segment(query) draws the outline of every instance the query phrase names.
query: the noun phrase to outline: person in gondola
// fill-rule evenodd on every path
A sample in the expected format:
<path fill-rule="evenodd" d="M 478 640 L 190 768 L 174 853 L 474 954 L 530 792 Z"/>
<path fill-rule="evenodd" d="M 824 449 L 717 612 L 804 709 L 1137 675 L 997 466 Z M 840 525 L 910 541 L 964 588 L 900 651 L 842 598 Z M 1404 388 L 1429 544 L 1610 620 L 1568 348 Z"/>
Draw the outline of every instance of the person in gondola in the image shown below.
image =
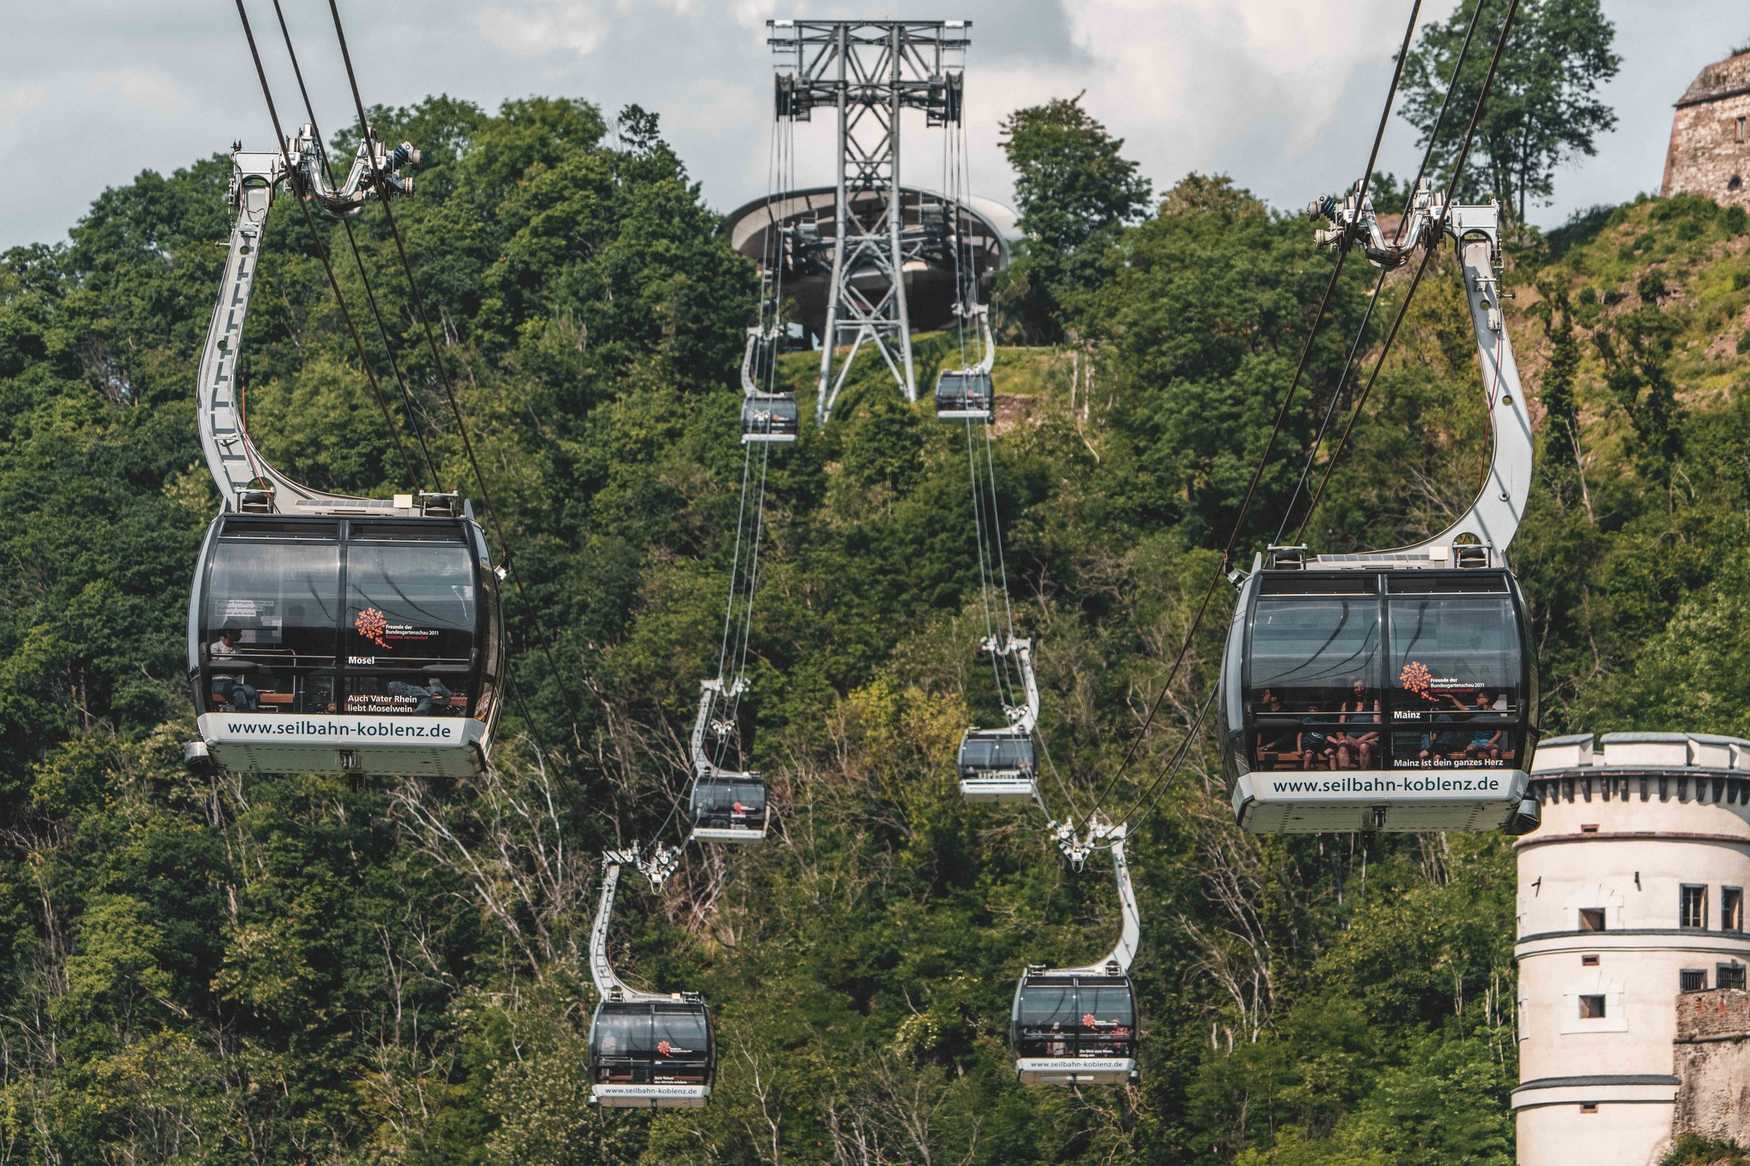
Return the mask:
<path fill-rule="evenodd" d="M 449 710 L 452 693 L 437 677 L 428 677 L 423 684 L 413 684 L 401 681 L 390 680 L 386 685 L 389 695 L 415 701 L 411 715 L 441 715 Z"/>
<path fill-rule="evenodd" d="M 1375 726 L 1379 725 L 1382 707 L 1380 699 L 1375 695 L 1370 701 L 1365 681 L 1357 677 L 1351 684 L 1351 697 L 1340 704 L 1339 719 L 1342 726 L 1329 740 L 1335 748 L 1335 761 L 1338 768 L 1350 768 L 1352 757 L 1357 768 L 1369 769 L 1381 732 Z"/>
<path fill-rule="evenodd" d="M 1485 725 L 1477 729 L 1463 750 L 1465 758 L 1480 760 L 1497 760 L 1501 759 L 1504 730 L 1497 728 L 1491 733 Z M 1487 713 L 1496 711 L 1500 706 L 1499 702 L 1491 701 L 1489 693 L 1478 690 L 1472 708 L 1474 712 Z"/>
<path fill-rule="evenodd" d="M 1298 757 L 1301 751 L 1296 732 L 1289 726 L 1277 726 L 1263 729 L 1259 732 L 1257 747 L 1257 762 L 1260 767 L 1280 765 L 1285 757 Z M 1259 711 L 1267 715 L 1279 714 L 1283 711 L 1280 697 L 1270 689 L 1265 689 L 1259 696 Z"/>
<path fill-rule="evenodd" d="M 215 672 L 211 678 L 211 695 L 230 705 L 235 711 L 256 711 L 258 704 L 259 691 L 247 682 L 242 674 L 223 674 Z M 235 627 L 226 627 L 221 631 L 219 639 L 209 646 L 209 655 L 215 662 L 237 656 L 240 633 Z"/>

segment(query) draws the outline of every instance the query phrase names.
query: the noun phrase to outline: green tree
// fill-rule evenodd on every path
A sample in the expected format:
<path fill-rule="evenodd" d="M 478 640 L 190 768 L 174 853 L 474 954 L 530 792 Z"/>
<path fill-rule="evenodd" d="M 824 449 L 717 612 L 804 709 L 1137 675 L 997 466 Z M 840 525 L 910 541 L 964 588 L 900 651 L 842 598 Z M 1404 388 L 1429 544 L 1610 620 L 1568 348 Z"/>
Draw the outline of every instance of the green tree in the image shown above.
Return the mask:
<path fill-rule="evenodd" d="M 1002 122 L 1002 147 L 1015 174 L 1014 188 L 1020 227 L 1026 236 L 1021 255 L 1008 276 L 1005 298 L 1012 300 L 1005 310 L 1018 319 L 1025 335 L 1036 342 L 1060 340 L 1078 296 L 1102 285 L 1116 267 L 1112 251 L 1126 225 L 1137 220 L 1148 205 L 1152 185 L 1122 153 L 1123 139 L 1114 137 L 1083 108 L 1080 94 L 1017 110 Z"/>
<path fill-rule="evenodd" d="M 1596 95 L 1599 87 L 1616 76 L 1621 59 L 1613 50 L 1615 29 L 1599 0 L 1522 0 L 1478 127 L 1463 198 L 1494 194 L 1513 217 L 1523 224 L 1529 201 L 1546 201 L 1552 197 L 1555 171 L 1574 155 L 1593 156 L 1598 136 L 1616 127 L 1616 113 Z M 1418 145 L 1426 145 L 1432 135 L 1471 17 L 1483 0 L 1463 0 L 1445 22 L 1428 26 L 1406 60 L 1402 83 L 1404 116 L 1419 132 Z M 1496 4 L 1487 9 L 1450 98 L 1452 103 L 1436 152 L 1435 184 L 1443 183 L 1488 73 L 1491 43 L 1506 5 Z"/>

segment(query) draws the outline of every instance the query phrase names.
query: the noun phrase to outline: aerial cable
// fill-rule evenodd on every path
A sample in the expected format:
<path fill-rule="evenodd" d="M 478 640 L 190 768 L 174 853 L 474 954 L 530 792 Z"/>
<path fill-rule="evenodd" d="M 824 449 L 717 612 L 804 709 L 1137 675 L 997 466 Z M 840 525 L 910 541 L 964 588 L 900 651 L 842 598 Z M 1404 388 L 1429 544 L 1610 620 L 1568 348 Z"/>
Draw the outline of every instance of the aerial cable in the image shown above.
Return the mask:
<path fill-rule="evenodd" d="M 1353 232 L 1345 232 L 1338 244 L 1338 255 L 1296 363 L 1295 370 L 1279 403 L 1266 445 L 1252 472 L 1243 501 L 1234 519 L 1217 568 L 1212 574 L 1166 678 L 1152 700 L 1118 767 L 1107 777 L 1095 802 L 1096 814 L 1135 759 L 1194 642 L 1214 594 L 1226 574 L 1265 469 L 1284 426 L 1353 243 Z M 1360 186 L 1363 198 L 1369 185 L 1397 91 L 1422 0 L 1415 0 L 1406 25 L 1402 46 L 1395 59 L 1394 70 Z"/>
<path fill-rule="evenodd" d="M 1295 532 L 1297 540 L 1322 500 L 1324 493 L 1392 345 L 1418 285 L 1434 254 L 1434 245 L 1429 245 L 1424 251 L 1403 301 L 1400 305 L 1367 381 L 1358 395 L 1338 444 L 1327 462 L 1317 490 Z M 1468 123 L 1448 181 L 1442 193 L 1441 204 L 1444 214 L 1460 182 L 1467 162 L 1469 149 L 1484 106 L 1491 90 L 1501 56 L 1516 15 L 1519 0 L 1509 0 L 1508 8 L 1479 97 Z"/>
<path fill-rule="evenodd" d="M 1435 246 L 1426 246 L 1409 288 L 1393 319 L 1378 358 L 1350 416 L 1338 446 L 1327 465 L 1317 492 L 1300 524 L 1302 529 L 1321 499 L 1337 459 L 1342 451 L 1396 336 L 1415 291 L 1434 254 Z M 1441 206 L 1446 207 L 1462 176 L 1475 130 L 1491 90 L 1496 71 L 1515 18 L 1519 0 L 1509 0 L 1508 10 L 1496 43 L 1489 67 L 1455 161 L 1453 172 L 1443 193 Z M 1143 816 L 1151 813 L 1161 793 L 1167 788 L 1192 740 L 1200 729 L 1205 712 L 1219 689 L 1219 684 L 1212 691 L 1172 759 L 1146 791 L 1133 802 L 1133 808 L 1141 807 Z"/>
<path fill-rule="evenodd" d="M 347 329 L 352 338 L 365 376 L 413 485 L 417 488 L 421 477 L 392 418 L 378 380 L 366 354 L 360 334 L 335 276 L 328 251 L 305 200 L 298 196 L 297 202 Z M 289 176 L 294 172 L 285 137 L 243 0 L 236 0 L 237 9 L 274 130 L 276 143 Z"/>
<path fill-rule="evenodd" d="M 436 489 L 441 490 L 441 474 L 429 448 L 414 399 L 402 371 L 376 298 L 367 269 L 358 247 L 350 218 L 342 217 L 340 221 L 359 274 L 369 309 L 373 317 L 403 400 L 407 422 L 412 430 Z M 273 0 L 274 10 L 294 75 L 312 130 L 312 135 L 324 172 L 332 187 L 334 178 L 328 153 L 283 12 L 281 0 Z"/>
<path fill-rule="evenodd" d="M 535 626 L 544 633 L 535 639 L 551 674 L 570 705 L 575 722 L 579 715 L 563 673 L 554 658 L 544 622 L 539 618 L 519 574 L 512 571 L 512 547 L 500 521 L 455 394 L 453 382 L 438 345 L 397 221 L 386 198 L 382 204 L 406 281 L 414 314 L 421 324 L 444 395 L 458 427 L 458 434 L 477 484 L 486 518 L 499 542 L 503 558 L 501 570 L 508 577 Z M 368 144 L 373 139 L 336 1 L 328 1 L 363 140 Z M 365 154 L 370 163 L 374 182 L 380 190 L 386 185 L 374 151 L 367 148 Z"/>
<path fill-rule="evenodd" d="M 1294 489 L 1272 541 L 1273 545 L 1282 545 L 1284 533 L 1307 482 L 1343 391 L 1355 369 L 1360 347 L 1379 301 L 1390 268 L 1382 266 L 1366 304 L 1366 308 L 1347 355 L 1341 375 L 1331 395 L 1314 440 L 1308 451 Z M 1477 1 L 1417 172 L 1408 189 L 1407 197 L 1413 201 L 1427 172 L 1478 25 L 1483 5 L 1482 0 Z M 1400 243 L 1411 214 L 1411 207 L 1407 204 L 1394 233 L 1394 244 Z M 1304 518 L 1295 530 L 1297 541 L 1305 526 Z"/>

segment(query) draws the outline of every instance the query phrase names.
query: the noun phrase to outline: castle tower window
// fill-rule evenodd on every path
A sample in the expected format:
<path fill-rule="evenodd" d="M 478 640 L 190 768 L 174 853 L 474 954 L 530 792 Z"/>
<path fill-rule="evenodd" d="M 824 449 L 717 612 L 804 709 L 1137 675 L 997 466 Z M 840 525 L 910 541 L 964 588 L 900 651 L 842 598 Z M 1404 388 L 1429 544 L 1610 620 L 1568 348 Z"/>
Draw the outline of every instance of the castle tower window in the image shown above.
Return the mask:
<path fill-rule="evenodd" d="M 1598 1107 L 1596 1103 L 1582 1103 L 1579 1108 L 1581 1114 L 1585 1115 L 1587 1114 L 1594 1115 L 1598 1113 Z"/>
<path fill-rule="evenodd" d="M 1606 931 L 1606 923 L 1605 910 L 1601 908 L 1580 908 L 1578 915 L 1578 929 L 1582 931 Z"/>
<path fill-rule="evenodd" d="M 1707 975 L 1705 969 L 1682 969 L 1680 973 L 1680 991 L 1686 993 L 1691 992 L 1706 991 Z"/>
<path fill-rule="evenodd" d="M 1750 132 L 1750 119 L 1744 116 L 1740 116 L 1736 118 L 1735 129 L 1736 141 L 1744 143 L 1747 139 L 1747 132 Z"/>
<path fill-rule="evenodd" d="M 1598 967 L 1600 963 L 1600 957 L 1596 954 L 1582 954 L 1582 967 Z"/>
<path fill-rule="evenodd" d="M 1602 995 L 1580 995 L 1578 999 L 1579 1003 L 1579 1018 L 1584 1019 L 1603 1019 L 1606 1015 L 1606 997 Z"/>
<path fill-rule="evenodd" d="M 1738 887 L 1721 887 L 1721 911 L 1720 928 L 1725 931 L 1740 932 L 1744 931 L 1743 906 L 1743 890 Z"/>
<path fill-rule="evenodd" d="M 1742 177 L 1739 175 L 1734 175 L 1728 180 L 1727 187 L 1728 191 L 1737 192 L 1742 186 Z"/>
<path fill-rule="evenodd" d="M 1738 963 L 1716 964 L 1716 988 L 1721 989 L 1729 989 L 1746 990 L 1746 965 Z"/>
<path fill-rule="evenodd" d="M 1680 890 L 1679 926 L 1685 928 L 1707 928 L 1707 887 L 1699 885 L 1683 885 Z"/>

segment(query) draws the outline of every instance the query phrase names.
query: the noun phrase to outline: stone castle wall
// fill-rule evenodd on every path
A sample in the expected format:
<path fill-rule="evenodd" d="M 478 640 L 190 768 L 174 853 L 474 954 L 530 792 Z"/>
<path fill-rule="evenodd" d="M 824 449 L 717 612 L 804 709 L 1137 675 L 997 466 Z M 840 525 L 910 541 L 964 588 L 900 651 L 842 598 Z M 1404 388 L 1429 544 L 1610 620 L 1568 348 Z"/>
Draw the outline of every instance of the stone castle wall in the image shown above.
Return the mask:
<path fill-rule="evenodd" d="M 1715 990 L 1683 994 L 1678 998 L 1674 1069 L 1680 1081 L 1673 1118 L 1673 1137 L 1691 1133 L 1710 1138 L 1750 1142 L 1750 992 L 1739 990 Z"/>
<path fill-rule="evenodd" d="M 1709 197 L 1724 205 L 1750 206 L 1750 51 L 1706 67 L 1677 104 L 1660 195 L 1690 193 Z"/>

